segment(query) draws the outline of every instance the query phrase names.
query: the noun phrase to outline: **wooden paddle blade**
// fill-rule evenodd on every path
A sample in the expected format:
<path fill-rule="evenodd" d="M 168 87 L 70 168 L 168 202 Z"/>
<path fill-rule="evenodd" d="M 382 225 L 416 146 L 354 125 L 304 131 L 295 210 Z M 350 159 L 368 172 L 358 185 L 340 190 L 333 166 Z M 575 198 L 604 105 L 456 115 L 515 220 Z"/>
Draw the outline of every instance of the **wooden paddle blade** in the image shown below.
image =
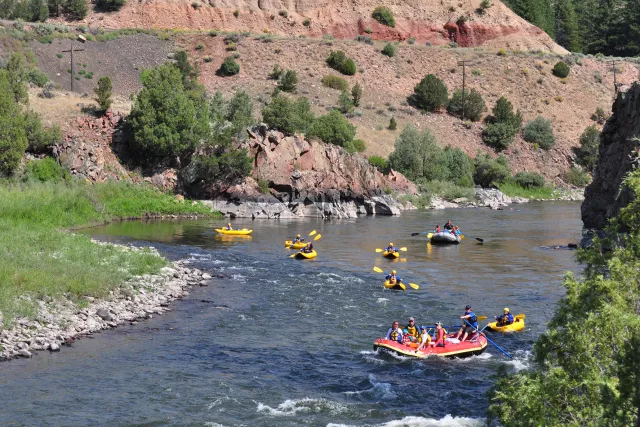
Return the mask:
<path fill-rule="evenodd" d="M 316 230 L 313 230 L 313 231 L 309 233 L 309 237 L 314 236 L 316 234 Z"/>
<path fill-rule="evenodd" d="M 376 250 L 375 248 L 375 252 L 378 253 L 385 251 L 382 249 L 377 248 Z"/>
<path fill-rule="evenodd" d="M 405 247 L 403 247 L 398 250 L 405 252 L 408 250 L 406 247 Z"/>
<path fill-rule="evenodd" d="M 385 272 L 381 269 L 377 267 L 374 267 L 373 270 L 378 273 L 383 273 Z"/>
<path fill-rule="evenodd" d="M 487 318 L 487 316 L 477 316 L 477 320 L 486 320 Z"/>
<path fill-rule="evenodd" d="M 319 234 L 314 238 L 314 242 L 315 241 L 319 240 L 322 236 L 323 235 Z"/>
<path fill-rule="evenodd" d="M 420 288 L 419 285 L 413 283 L 409 283 L 409 284 L 413 289 L 418 290 Z"/>
<path fill-rule="evenodd" d="M 482 243 L 484 242 L 484 239 L 478 238 L 476 238 L 474 239 Z"/>
<path fill-rule="evenodd" d="M 518 314 L 514 317 L 517 319 L 519 319 L 523 320 L 527 317 L 526 316 L 525 314 Z"/>
<path fill-rule="evenodd" d="M 417 232 L 413 233 L 411 233 L 411 236 L 416 236 L 421 234 L 423 233 Z"/>

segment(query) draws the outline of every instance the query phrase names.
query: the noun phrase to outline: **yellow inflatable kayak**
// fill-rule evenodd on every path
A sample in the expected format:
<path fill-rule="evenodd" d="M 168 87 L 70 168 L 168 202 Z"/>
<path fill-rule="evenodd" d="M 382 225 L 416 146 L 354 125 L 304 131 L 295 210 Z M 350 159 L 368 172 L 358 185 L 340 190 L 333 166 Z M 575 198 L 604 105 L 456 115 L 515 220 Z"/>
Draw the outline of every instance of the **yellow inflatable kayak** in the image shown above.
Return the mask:
<path fill-rule="evenodd" d="M 317 256 L 317 252 L 314 250 L 310 251 L 312 252 L 307 253 L 303 252 L 299 252 L 294 255 L 296 255 L 295 258 L 298 259 L 312 259 L 316 257 Z"/>
<path fill-rule="evenodd" d="M 383 284 L 386 289 L 399 290 L 405 291 L 406 289 L 406 287 L 404 283 L 398 283 L 392 284 L 388 281 L 385 281 Z"/>
<path fill-rule="evenodd" d="M 391 252 L 387 251 L 384 251 L 382 254 L 383 257 L 391 259 L 395 259 L 399 258 L 400 254 L 399 252 L 394 252 L 396 251 Z"/>
<path fill-rule="evenodd" d="M 522 331 L 525 326 L 524 319 L 516 318 L 514 323 L 508 325 L 502 326 L 498 326 L 497 322 L 492 322 L 488 324 L 488 329 L 497 332 L 515 332 Z"/>
<path fill-rule="evenodd" d="M 215 231 L 221 234 L 230 235 L 249 235 L 251 234 L 253 230 L 243 229 L 239 230 L 233 229 L 235 230 L 219 229 L 215 229 Z"/>
<path fill-rule="evenodd" d="M 293 244 L 291 240 L 287 240 L 286 242 L 285 240 L 285 247 L 293 249 L 301 249 L 305 247 L 306 245 L 306 243 L 302 242 L 300 242 Z"/>

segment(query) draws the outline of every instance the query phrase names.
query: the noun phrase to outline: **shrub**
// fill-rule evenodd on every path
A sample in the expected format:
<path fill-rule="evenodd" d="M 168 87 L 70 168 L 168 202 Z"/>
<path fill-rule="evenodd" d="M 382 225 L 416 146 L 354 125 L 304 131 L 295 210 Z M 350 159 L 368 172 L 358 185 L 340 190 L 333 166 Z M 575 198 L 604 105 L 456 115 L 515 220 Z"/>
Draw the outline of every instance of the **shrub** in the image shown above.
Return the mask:
<path fill-rule="evenodd" d="M 306 18 L 303 22 L 303 26 L 308 27 L 311 25 L 311 20 L 310 18 Z"/>
<path fill-rule="evenodd" d="M 397 123 L 395 119 L 395 117 L 391 117 L 388 127 L 388 129 L 393 131 L 397 129 Z"/>
<path fill-rule="evenodd" d="M 352 98 L 353 100 L 353 104 L 355 107 L 359 107 L 362 96 L 362 87 L 358 84 L 360 83 L 356 83 L 353 87 L 351 91 Z"/>
<path fill-rule="evenodd" d="M 387 44 L 386 44 L 381 53 L 386 56 L 390 57 L 394 57 L 395 55 L 395 47 L 393 44 L 389 43 Z"/>
<path fill-rule="evenodd" d="M 608 120 L 609 116 L 601 107 L 597 107 L 596 111 L 592 114 L 591 119 L 599 124 L 603 124 Z"/>
<path fill-rule="evenodd" d="M 579 138 L 580 146 L 577 150 L 577 163 L 584 167 L 587 171 L 592 172 L 594 171 L 598 161 L 600 141 L 600 132 L 595 125 L 588 126 Z"/>
<path fill-rule="evenodd" d="M 559 61 L 554 67 L 552 71 L 553 74 L 557 77 L 561 78 L 565 78 L 569 75 L 570 71 L 570 66 L 564 62 L 563 61 Z"/>
<path fill-rule="evenodd" d="M 441 150 L 431 132 L 427 129 L 421 133 L 409 124 L 401 133 L 396 140 L 394 151 L 389 157 L 389 163 L 390 167 L 403 173 L 408 179 L 413 180 L 427 176 L 432 166 L 440 166 L 439 162 L 435 161 Z"/>
<path fill-rule="evenodd" d="M 37 68 L 32 68 L 34 69 L 29 70 L 26 77 L 28 82 L 33 84 L 39 87 L 44 87 L 47 82 L 49 81 L 48 76 Z"/>
<path fill-rule="evenodd" d="M 216 73 L 219 76 L 232 76 L 238 74 L 240 71 L 240 65 L 236 62 L 232 56 L 228 56 L 224 61 L 219 68 Z"/>
<path fill-rule="evenodd" d="M 204 45 L 202 44 L 198 44 L 195 46 L 195 50 L 202 50 L 204 49 Z"/>
<path fill-rule="evenodd" d="M 472 121 L 478 121 L 482 118 L 482 114 L 487 111 L 487 107 L 480 93 L 474 89 L 471 89 L 471 92 L 465 91 L 464 114 L 465 119 L 468 119 Z M 447 107 L 449 114 L 459 117 L 462 117 L 462 96 L 463 94 L 461 89 L 457 89 L 452 95 Z"/>
<path fill-rule="evenodd" d="M 473 179 L 476 184 L 484 188 L 495 186 L 495 185 L 506 182 L 511 176 L 511 171 L 508 165 L 507 159 L 502 155 L 496 159 L 492 159 L 487 153 L 477 154 L 474 163 L 474 172 Z"/>
<path fill-rule="evenodd" d="M 409 102 L 421 110 L 429 112 L 434 112 L 447 104 L 448 98 L 448 90 L 442 81 L 433 74 L 429 74 L 423 78 L 421 82 L 416 85 L 414 89 L 414 93 L 409 97 Z"/>
<path fill-rule="evenodd" d="M 268 77 L 269 79 L 274 80 L 279 80 L 282 75 L 284 71 L 279 65 L 280 64 L 275 64 L 271 72 Z"/>
<path fill-rule="evenodd" d="M 569 184 L 578 187 L 584 187 L 589 184 L 590 180 L 589 174 L 580 167 L 572 166 L 563 176 L 563 180 Z"/>
<path fill-rule="evenodd" d="M 96 5 L 98 9 L 106 11 L 114 11 L 118 10 L 125 4 L 126 0 L 96 0 Z"/>
<path fill-rule="evenodd" d="M 28 109 L 23 115 L 24 121 L 24 128 L 26 133 L 28 144 L 27 150 L 32 153 L 44 153 L 49 151 L 52 145 L 60 141 L 61 137 L 59 127 L 56 125 L 51 127 L 45 128 L 42 123 L 41 118 L 38 113 Z"/>
<path fill-rule="evenodd" d="M 104 112 L 109 108 L 112 102 L 111 95 L 112 97 L 112 82 L 109 76 L 103 76 L 98 81 L 98 87 L 94 88 L 94 92 L 96 95 L 95 99 L 99 106 L 100 111 Z"/>
<path fill-rule="evenodd" d="M 331 75 L 325 75 L 322 79 L 322 84 L 327 87 L 338 90 L 343 91 L 348 90 L 349 86 L 348 82 L 344 79 L 340 77 Z"/>
<path fill-rule="evenodd" d="M 347 91 L 343 91 L 340 96 L 338 101 L 338 105 L 339 109 L 343 114 L 347 114 L 353 110 L 354 106 L 350 95 Z"/>
<path fill-rule="evenodd" d="M 498 50 L 497 55 L 500 56 L 507 56 L 507 51 L 503 48 L 502 48 Z"/>
<path fill-rule="evenodd" d="M 0 174 L 9 175 L 17 168 L 21 160 L 28 145 L 27 135 L 25 129 L 25 121 L 23 116 L 20 112 L 20 108 L 14 97 L 14 89 L 9 79 L 10 73 L 5 70 L 0 69 L 0 129 L 3 129 L 0 133 Z"/>
<path fill-rule="evenodd" d="M 297 90 L 297 74 L 295 70 L 287 70 L 282 75 L 278 84 L 278 88 L 284 92 L 295 93 Z"/>
<path fill-rule="evenodd" d="M 286 10 L 280 10 L 279 13 L 280 16 L 285 18 L 288 17 L 288 11 Z"/>
<path fill-rule="evenodd" d="M 343 51 L 331 51 L 329 56 L 326 60 L 327 65 L 343 74 L 348 75 L 355 75 L 357 68 L 355 62 L 351 59 L 347 57 Z"/>
<path fill-rule="evenodd" d="M 70 0 L 67 6 L 67 10 L 69 14 L 72 19 L 80 20 L 85 18 L 88 12 L 88 8 L 86 0 Z"/>
<path fill-rule="evenodd" d="M 316 119 L 309 129 L 308 136 L 318 138 L 327 143 L 342 146 L 353 140 L 357 129 L 341 114 L 338 111 L 334 110 L 327 114 Z"/>
<path fill-rule="evenodd" d="M 344 148 L 350 153 L 360 152 L 364 152 L 366 149 L 366 145 L 364 141 L 359 139 L 353 139 L 355 140 L 345 143 Z"/>
<path fill-rule="evenodd" d="M 555 139 L 552 127 L 551 120 L 545 119 L 541 116 L 538 117 L 526 125 L 523 131 L 523 139 L 530 143 L 538 144 L 542 149 L 547 150 L 551 149 L 555 143 Z"/>
<path fill-rule="evenodd" d="M 531 172 L 519 172 L 513 177 L 513 181 L 518 185 L 522 187 L 527 189 L 532 188 L 540 188 L 545 185 L 545 181 L 543 176 L 537 173 Z"/>
<path fill-rule="evenodd" d="M 386 173 L 388 168 L 388 162 L 385 158 L 378 156 L 370 156 L 368 159 L 369 163 L 375 167 L 382 173 Z"/>
<path fill-rule="evenodd" d="M 28 162 L 26 169 L 26 177 L 43 182 L 53 182 L 70 181 L 71 177 L 68 171 L 61 166 L 51 157 L 40 160 L 33 160 Z"/>
<path fill-rule="evenodd" d="M 309 127 L 314 122 L 314 116 L 307 98 L 302 97 L 295 102 L 283 95 L 279 94 L 272 98 L 270 102 L 263 110 L 263 120 L 270 128 L 278 130 L 288 134 L 293 134 L 297 132 L 306 133 Z"/>
<path fill-rule="evenodd" d="M 381 24 L 390 27 L 395 28 L 395 20 L 392 13 L 389 8 L 381 6 L 375 8 L 372 14 L 372 18 L 379 22 Z"/>
<path fill-rule="evenodd" d="M 492 4 L 490 0 L 482 0 L 479 7 L 478 6 L 477 12 L 480 14 L 484 14 L 488 8 L 489 9 L 492 5 Z"/>
<path fill-rule="evenodd" d="M 233 13 L 234 17 L 238 18 L 240 14 L 240 11 L 237 9 L 235 9 Z"/>
<path fill-rule="evenodd" d="M 482 135 L 483 141 L 485 144 L 493 148 L 498 152 L 507 149 L 510 144 L 513 140 L 515 136 L 513 129 L 509 124 L 503 123 L 489 123 L 483 131 Z"/>
<path fill-rule="evenodd" d="M 415 44 L 415 39 L 414 37 L 410 37 L 411 38 L 408 38 L 407 42 L 409 42 L 407 43 L 411 45 Z"/>

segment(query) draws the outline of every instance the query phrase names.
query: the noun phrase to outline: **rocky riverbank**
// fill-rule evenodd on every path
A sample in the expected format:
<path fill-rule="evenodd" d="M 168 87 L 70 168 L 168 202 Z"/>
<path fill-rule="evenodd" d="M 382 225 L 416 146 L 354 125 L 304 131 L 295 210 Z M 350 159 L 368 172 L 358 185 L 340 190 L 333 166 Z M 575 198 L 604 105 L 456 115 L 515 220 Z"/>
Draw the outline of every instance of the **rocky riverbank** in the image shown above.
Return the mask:
<path fill-rule="evenodd" d="M 99 299 L 87 296 L 80 303 L 65 299 L 36 300 L 36 315 L 32 318 L 17 318 L 12 328 L 0 329 L 0 361 L 21 357 L 32 357 L 36 351 L 60 351 L 62 346 L 71 345 L 75 340 L 102 330 L 118 327 L 127 323 L 133 324 L 171 310 L 168 306 L 170 302 L 188 295 L 188 289 L 194 285 L 206 286 L 212 277 L 206 273 L 186 267 L 188 261 L 177 261 L 162 269 L 158 274 L 135 277 L 109 293 L 105 299 Z M 126 245 L 125 249 L 136 251 L 141 249 Z"/>

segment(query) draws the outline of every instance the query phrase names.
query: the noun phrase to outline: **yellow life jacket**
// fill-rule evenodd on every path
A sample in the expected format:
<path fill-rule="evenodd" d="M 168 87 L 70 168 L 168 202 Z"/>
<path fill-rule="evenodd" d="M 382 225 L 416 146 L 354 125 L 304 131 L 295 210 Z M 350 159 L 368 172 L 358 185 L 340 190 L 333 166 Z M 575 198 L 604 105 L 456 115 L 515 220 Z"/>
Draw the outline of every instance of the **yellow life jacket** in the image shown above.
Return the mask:
<path fill-rule="evenodd" d="M 398 336 L 399 334 L 397 330 L 393 330 L 390 335 L 392 341 L 396 341 L 398 340 Z"/>
<path fill-rule="evenodd" d="M 406 328 L 409 334 L 410 335 L 414 337 L 418 337 L 419 333 L 418 329 L 414 324 L 413 328 L 412 326 L 406 326 Z"/>
<path fill-rule="evenodd" d="M 392 284 L 396 284 L 397 282 L 397 278 L 396 276 L 392 276 L 389 280 L 389 283 Z"/>

